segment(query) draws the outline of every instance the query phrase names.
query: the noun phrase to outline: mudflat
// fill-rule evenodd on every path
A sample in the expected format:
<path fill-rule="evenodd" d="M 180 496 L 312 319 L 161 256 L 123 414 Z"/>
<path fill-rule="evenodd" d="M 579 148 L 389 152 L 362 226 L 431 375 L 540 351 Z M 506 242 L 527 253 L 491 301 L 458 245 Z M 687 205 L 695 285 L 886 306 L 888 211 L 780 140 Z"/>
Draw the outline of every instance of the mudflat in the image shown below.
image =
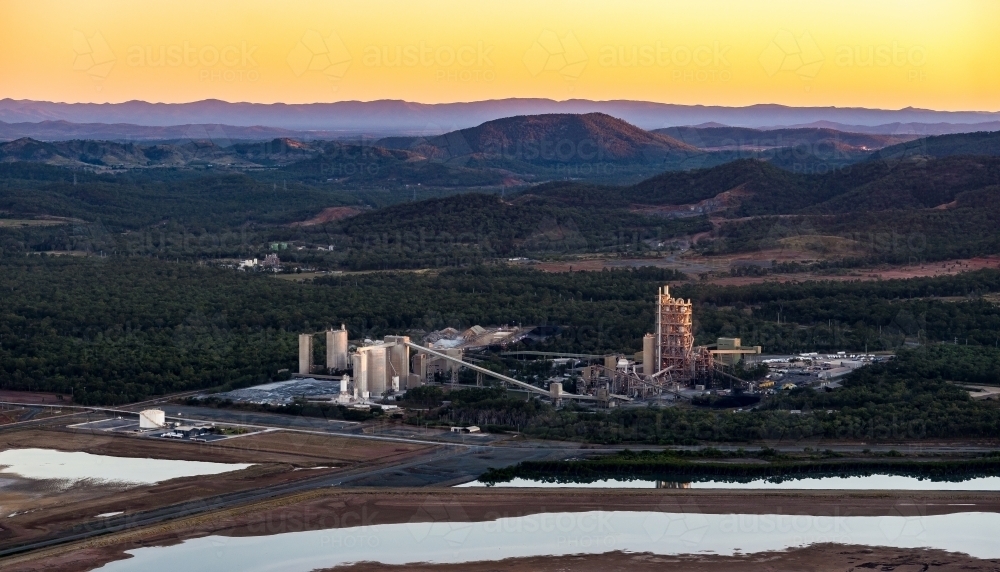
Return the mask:
<path fill-rule="evenodd" d="M 146 546 L 168 545 L 207 535 L 242 537 L 326 529 L 413 522 L 474 522 L 551 512 L 614 511 L 648 511 L 713 514 L 773 514 L 830 516 L 920 516 L 969 512 L 1000 512 L 1000 492 L 850 491 L 729 491 L 678 489 L 609 489 L 601 490 L 557 489 L 333 489 L 329 488 L 222 510 L 44 550 L 4 561 L 4 571 L 40 570 L 73 572 L 93 569 L 102 563 L 129 557 L 124 551 Z M 864 570 L 869 562 L 903 571 L 931 569 L 931 564 L 943 570 L 1000 570 L 997 563 L 938 551 L 882 549 L 819 545 L 785 552 L 731 557 L 700 556 L 669 557 L 637 554 L 608 554 L 589 556 L 541 557 L 449 566 L 410 565 L 394 567 L 361 563 L 347 568 L 359 570 L 527 570 L 550 569 L 577 570 L 641 570 L 676 566 L 686 570 L 734 570 L 762 561 L 773 570 Z"/>
<path fill-rule="evenodd" d="M 927 549 L 874 548 L 833 544 L 818 544 L 811 546 L 783 551 L 730 556 L 698 555 L 664 556 L 646 553 L 609 552 L 605 554 L 526 558 L 456 564 L 415 564 L 396 566 L 368 563 L 326 569 L 321 572 L 524 572 L 546 570 L 589 572 L 642 572 L 646 571 L 725 572 L 751 570 L 801 572 L 858 572 L 869 570 L 900 572 L 955 571 L 1000 571 L 1000 560 L 986 560 L 974 558 L 967 555 Z"/>

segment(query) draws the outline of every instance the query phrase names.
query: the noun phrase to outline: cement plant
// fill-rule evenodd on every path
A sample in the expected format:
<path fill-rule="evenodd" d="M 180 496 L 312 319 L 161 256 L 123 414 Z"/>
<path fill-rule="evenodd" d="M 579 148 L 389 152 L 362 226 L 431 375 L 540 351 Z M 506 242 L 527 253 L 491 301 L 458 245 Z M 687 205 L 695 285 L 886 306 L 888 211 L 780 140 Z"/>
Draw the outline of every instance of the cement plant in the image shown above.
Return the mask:
<path fill-rule="evenodd" d="M 855 369 L 878 358 L 842 352 L 831 355 L 764 356 L 762 346 L 743 346 L 740 338 L 718 338 L 716 344 L 696 346 L 693 325 L 693 302 L 671 296 L 669 286 L 662 286 L 656 294 L 655 313 L 650 316 L 651 331 L 642 338 L 642 352 L 599 355 L 532 351 L 511 348 L 545 328 L 473 326 L 463 331 L 449 328 L 425 334 L 418 344 L 406 335 L 387 335 L 381 340 L 350 340 L 347 327 L 299 335 L 298 367 L 289 380 L 216 394 L 212 397 L 248 403 L 282 405 L 298 400 L 333 403 L 359 409 L 395 409 L 408 390 L 431 384 L 453 389 L 464 387 L 458 380 L 460 370 L 475 372 L 475 386 L 496 382 L 514 392 L 543 399 L 558 405 L 571 401 L 599 408 L 671 403 L 706 395 L 726 396 L 732 394 L 764 395 L 801 386 L 829 390 L 838 387 L 837 379 Z M 477 365 L 487 351 L 521 360 L 550 362 L 562 372 L 535 383 Z M 770 372 L 756 380 L 744 380 L 731 373 L 736 366 L 764 365 Z M 325 362 L 315 363 L 317 337 L 325 346 Z"/>

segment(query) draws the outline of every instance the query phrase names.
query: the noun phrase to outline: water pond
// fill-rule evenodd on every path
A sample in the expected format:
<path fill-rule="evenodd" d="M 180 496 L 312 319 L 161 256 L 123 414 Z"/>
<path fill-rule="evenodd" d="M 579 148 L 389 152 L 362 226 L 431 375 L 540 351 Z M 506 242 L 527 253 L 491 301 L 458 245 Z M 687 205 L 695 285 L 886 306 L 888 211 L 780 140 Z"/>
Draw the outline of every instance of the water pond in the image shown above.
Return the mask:
<path fill-rule="evenodd" d="M 751 553 L 780 550 L 822 542 L 904 548 L 929 548 L 961 552 L 980 558 L 1000 558 L 1000 542 L 996 542 L 995 531 L 1000 529 L 1000 514 L 974 512 L 932 516 L 830 517 L 780 515 L 725 515 L 690 513 L 593 511 L 576 513 L 549 513 L 479 522 L 410 522 L 248 537 L 208 536 L 165 547 L 145 547 L 128 551 L 132 558 L 106 564 L 99 569 L 106 572 L 140 571 L 153 572 L 239 570 L 247 572 L 301 572 L 365 561 L 397 565 L 416 562 L 457 563 L 567 554 L 595 554 L 613 551 L 646 552 L 663 555 Z"/>
<path fill-rule="evenodd" d="M 211 475 L 248 468 L 252 464 L 237 464 L 108 456 L 79 452 L 67 452 L 48 449 L 27 448 L 0 451 L 0 474 L 13 474 L 27 479 L 59 481 L 62 486 L 69 486 L 81 482 L 130 486 L 148 485 L 180 477 Z"/>

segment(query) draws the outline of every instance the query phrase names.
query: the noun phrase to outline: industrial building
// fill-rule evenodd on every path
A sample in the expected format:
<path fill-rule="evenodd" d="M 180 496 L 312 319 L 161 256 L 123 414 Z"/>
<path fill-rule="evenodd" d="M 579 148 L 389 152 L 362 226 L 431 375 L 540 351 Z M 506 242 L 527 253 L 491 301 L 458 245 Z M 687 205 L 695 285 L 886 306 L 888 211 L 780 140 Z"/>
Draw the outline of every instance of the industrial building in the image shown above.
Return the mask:
<path fill-rule="evenodd" d="M 422 345 L 414 344 L 408 336 L 387 336 L 381 341 L 365 340 L 352 349 L 348 345 L 348 333 L 345 327 L 326 331 L 326 368 L 320 374 L 313 363 L 313 334 L 302 334 L 299 338 L 299 376 L 342 381 L 337 402 L 366 401 L 410 389 L 435 380 L 456 382 L 459 369 L 472 369 L 479 376 L 489 376 L 526 391 L 544 395 L 556 401 L 564 399 L 591 400 L 609 404 L 616 402 L 658 397 L 668 393 L 677 393 L 686 386 L 709 387 L 717 376 L 733 377 L 723 369 L 738 364 L 746 354 L 761 354 L 761 346 L 743 346 L 740 338 L 718 338 L 716 345 L 694 346 L 692 301 L 672 297 L 668 286 L 662 286 L 657 293 L 656 312 L 651 321 L 655 332 L 644 335 L 641 351 L 628 359 L 623 355 L 603 355 L 551 354 L 543 352 L 517 351 L 517 355 L 533 354 L 588 362 L 581 368 L 576 393 L 563 393 L 563 380 L 550 380 L 547 390 L 477 366 L 466 359 L 465 353 L 493 347 L 503 348 L 526 337 L 534 328 L 488 328 L 473 326 L 464 331 L 448 328 L 427 334 Z"/>

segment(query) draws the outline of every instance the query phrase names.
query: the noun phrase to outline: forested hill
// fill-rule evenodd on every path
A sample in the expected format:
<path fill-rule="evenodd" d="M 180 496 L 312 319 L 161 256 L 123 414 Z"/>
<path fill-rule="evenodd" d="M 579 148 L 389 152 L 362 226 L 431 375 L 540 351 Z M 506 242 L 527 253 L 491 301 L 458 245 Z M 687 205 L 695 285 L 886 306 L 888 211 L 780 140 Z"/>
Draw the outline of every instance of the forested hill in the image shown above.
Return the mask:
<path fill-rule="evenodd" d="M 698 153 L 698 149 L 671 137 L 646 131 L 619 119 L 600 113 L 579 114 L 555 114 L 511 117 L 487 122 L 475 127 L 426 138 L 388 138 L 376 144 L 412 149 L 430 158 L 449 159 L 467 155 L 497 156 L 506 159 L 540 165 L 594 163 L 655 163 L 670 155 Z"/>
<path fill-rule="evenodd" d="M 978 156 L 951 156 L 935 159 L 911 158 L 892 163 L 872 162 L 858 167 L 854 186 L 825 202 L 816 205 L 810 210 L 820 213 L 842 213 L 924 209 L 948 209 L 960 206 L 955 201 L 965 193 L 973 192 L 1000 184 L 1000 157 Z"/>
<path fill-rule="evenodd" d="M 871 159 L 876 160 L 892 159 L 915 156 L 934 157 L 942 157 L 964 155 L 984 155 L 995 156 L 1000 155 L 1000 131 L 964 133 L 935 136 L 923 138 L 886 147 L 872 154 Z"/>
<path fill-rule="evenodd" d="M 28 163 L 0 164 L 0 209 L 10 216 L 25 218 L 44 216 L 66 217 L 89 223 L 99 222 L 113 231 L 136 230 L 167 222 L 215 231 L 232 230 L 249 223 L 278 224 L 306 218 L 325 207 L 357 203 L 357 198 L 335 191 L 300 185 L 289 188 L 261 182 L 245 174 L 186 171 L 165 171 L 152 174 L 142 172 L 116 175 L 106 174 L 76 173 L 61 168 Z"/>
<path fill-rule="evenodd" d="M 523 193 L 559 199 L 567 203 L 609 207 L 616 204 L 667 205 L 690 205 L 718 197 L 725 193 L 735 194 L 734 200 L 720 201 L 719 213 L 735 217 L 781 214 L 837 213 L 943 208 L 964 193 L 1000 184 L 1000 158 L 983 156 L 934 159 L 911 158 L 897 161 L 870 161 L 822 175 L 795 174 L 776 167 L 765 161 L 745 159 L 710 168 L 687 171 L 668 171 L 629 187 L 606 187 L 569 183 L 554 183 L 528 189 Z"/>
<path fill-rule="evenodd" d="M 675 127 L 656 129 L 651 132 L 671 137 L 701 149 L 727 149 L 731 148 L 760 149 L 807 147 L 815 149 L 839 149 L 857 151 L 869 151 L 916 139 L 918 135 L 889 135 L 845 132 L 827 128 L 790 128 L 767 130 L 737 127 L 721 126 L 717 127 Z"/>

